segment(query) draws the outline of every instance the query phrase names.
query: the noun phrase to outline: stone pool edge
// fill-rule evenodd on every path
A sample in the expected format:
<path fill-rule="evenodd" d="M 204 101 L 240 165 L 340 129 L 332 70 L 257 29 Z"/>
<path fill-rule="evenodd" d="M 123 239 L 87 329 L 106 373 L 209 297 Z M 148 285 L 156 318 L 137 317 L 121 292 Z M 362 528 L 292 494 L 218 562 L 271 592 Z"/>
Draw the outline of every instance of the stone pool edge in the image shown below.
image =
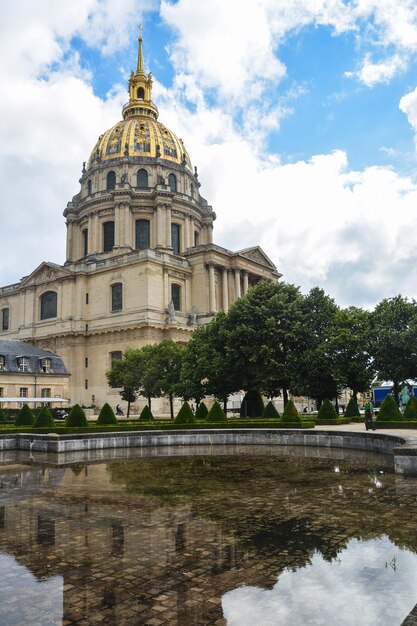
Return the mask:
<path fill-rule="evenodd" d="M 220 445 L 272 445 L 305 446 L 352 449 L 393 455 L 395 472 L 399 474 L 417 475 L 417 436 L 399 435 L 374 432 L 342 431 L 314 431 L 310 429 L 234 429 L 194 431 L 187 430 L 167 431 L 137 431 L 104 433 L 68 434 L 59 435 L 54 433 L 48 434 L 21 433 L 0 436 L 0 451 L 17 450 L 32 452 L 50 452 L 54 453 L 122 448 L 135 448 L 155 446 Z"/>

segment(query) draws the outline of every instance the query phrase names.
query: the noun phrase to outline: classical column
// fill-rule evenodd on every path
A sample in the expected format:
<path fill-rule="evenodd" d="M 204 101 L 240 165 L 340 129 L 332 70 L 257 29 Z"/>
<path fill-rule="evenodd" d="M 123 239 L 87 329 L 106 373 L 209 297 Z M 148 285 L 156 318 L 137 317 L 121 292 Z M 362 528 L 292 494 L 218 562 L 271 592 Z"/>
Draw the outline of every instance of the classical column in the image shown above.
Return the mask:
<path fill-rule="evenodd" d="M 114 246 L 122 246 L 120 227 L 121 226 L 120 222 L 120 218 L 121 210 L 120 212 L 121 205 L 120 203 L 116 203 L 114 209 Z"/>
<path fill-rule="evenodd" d="M 94 247 L 93 228 L 93 219 L 91 215 L 90 215 L 88 219 L 88 227 L 87 225 L 88 231 L 88 252 L 89 254 L 94 251 Z"/>
<path fill-rule="evenodd" d="M 73 230 L 74 226 L 73 222 L 68 220 L 67 223 L 67 259 L 69 260 L 73 260 L 75 255 L 74 256 L 73 243 Z"/>
<path fill-rule="evenodd" d="M 245 296 L 247 292 L 249 287 L 249 281 L 248 272 L 245 271 L 243 274 L 243 293 Z"/>
<path fill-rule="evenodd" d="M 207 227 L 207 243 L 213 243 L 213 225 L 211 224 L 210 223 Z"/>
<path fill-rule="evenodd" d="M 135 244 L 132 246 L 131 229 L 131 218 L 130 207 L 129 203 L 125 203 L 124 212 L 124 245 L 130 247 L 134 247 Z"/>
<path fill-rule="evenodd" d="M 235 269 L 235 293 L 236 299 L 240 298 L 241 294 L 240 277 L 240 271 L 239 269 Z"/>
<path fill-rule="evenodd" d="M 99 220 L 97 212 L 93 217 L 93 242 L 94 240 L 93 248 L 92 252 L 98 253 L 100 250 L 100 239 L 99 224 Z"/>
<path fill-rule="evenodd" d="M 209 312 L 211 313 L 216 312 L 216 308 L 215 287 L 215 275 L 214 266 L 213 264 L 209 264 L 208 270 L 209 274 Z"/>
<path fill-rule="evenodd" d="M 156 247 L 164 247 L 164 233 L 165 235 L 164 229 L 163 218 L 164 218 L 162 205 L 157 204 L 156 227 Z"/>
<path fill-rule="evenodd" d="M 222 301 L 223 309 L 224 311 L 228 311 L 229 305 L 228 282 L 228 271 L 225 267 L 222 272 Z"/>
<path fill-rule="evenodd" d="M 166 247 L 168 248 L 172 247 L 171 236 L 171 210 L 167 205 L 166 210 Z"/>

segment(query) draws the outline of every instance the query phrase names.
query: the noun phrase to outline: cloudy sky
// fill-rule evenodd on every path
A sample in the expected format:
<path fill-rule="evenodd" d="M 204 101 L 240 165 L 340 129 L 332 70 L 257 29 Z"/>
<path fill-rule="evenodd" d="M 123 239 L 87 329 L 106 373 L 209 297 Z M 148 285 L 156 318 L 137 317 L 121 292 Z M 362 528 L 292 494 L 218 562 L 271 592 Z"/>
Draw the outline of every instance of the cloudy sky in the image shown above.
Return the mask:
<path fill-rule="evenodd" d="M 123 0 L 2 0 L 2 19 L 0 25 L 0 129 L 0 285 L 16 282 L 43 261 L 65 262 L 65 222 L 61 212 L 79 188 L 78 179 L 97 137 L 119 120 L 121 107 L 127 99 L 126 80 L 136 63 L 138 23 L 143 22 L 145 65 L 155 75 L 154 96 L 162 121 L 184 140 L 194 165 L 198 166 L 202 192 L 217 214 L 215 242 L 233 250 L 260 244 L 289 282 L 298 284 L 304 292 L 319 284 L 343 306 L 354 304 L 367 307 L 398 293 L 417 298 L 417 165 L 415 140 L 417 132 L 417 2 L 409 0 Z"/>

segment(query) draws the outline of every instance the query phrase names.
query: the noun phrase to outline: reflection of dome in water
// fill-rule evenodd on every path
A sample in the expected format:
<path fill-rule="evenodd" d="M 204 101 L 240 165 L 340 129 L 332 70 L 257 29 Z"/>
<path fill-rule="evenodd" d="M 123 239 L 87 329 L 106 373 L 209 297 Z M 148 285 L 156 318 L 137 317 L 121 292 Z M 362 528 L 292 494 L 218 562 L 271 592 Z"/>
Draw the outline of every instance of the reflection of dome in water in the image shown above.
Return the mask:
<path fill-rule="evenodd" d="M 87 169 L 99 162 L 108 162 L 114 159 L 127 157 L 150 158 L 160 158 L 169 162 L 185 166 L 192 174 L 192 168 L 189 156 L 182 141 L 161 123 L 157 121 L 158 115 L 158 109 L 152 101 L 152 88 L 153 80 L 150 72 L 146 75 L 144 69 L 142 49 L 142 36 L 139 40 L 138 58 L 136 73 L 131 72 L 129 83 L 129 101 L 122 109 L 123 119 L 110 129 L 100 136 L 90 156 Z"/>
<path fill-rule="evenodd" d="M 127 157 L 159 157 L 168 161 L 185 165 L 192 173 L 192 168 L 189 156 L 182 141 L 161 123 L 145 114 L 137 114 L 119 122 L 100 137 L 90 156 L 88 163 L 88 169 L 97 157 L 104 162 L 118 158 Z"/>

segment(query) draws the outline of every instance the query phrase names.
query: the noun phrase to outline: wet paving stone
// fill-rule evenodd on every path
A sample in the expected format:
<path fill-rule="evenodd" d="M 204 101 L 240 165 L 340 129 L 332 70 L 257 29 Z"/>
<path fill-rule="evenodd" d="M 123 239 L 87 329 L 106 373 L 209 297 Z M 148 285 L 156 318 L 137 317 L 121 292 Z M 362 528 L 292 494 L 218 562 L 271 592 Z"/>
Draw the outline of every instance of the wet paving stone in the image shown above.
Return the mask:
<path fill-rule="evenodd" d="M 3 525 L 0 529 L 0 624 L 7 626 L 78 626 L 98 624 L 116 626 L 147 625 L 152 626 L 254 626 L 335 623 L 339 625 L 390 626 L 401 623 L 416 605 L 417 553 L 417 479 L 394 475 L 388 458 L 356 454 L 351 459 L 305 458 L 305 451 L 285 457 L 265 446 L 254 455 L 243 449 L 237 456 L 215 456 L 128 459 L 63 467 L 35 463 L 20 470 L 13 464 L 13 480 L 9 479 L 7 464 L 0 467 L 4 487 L 0 492 Z M 353 586 L 359 598 L 349 597 L 353 619 L 357 602 L 367 603 L 360 622 L 349 621 L 342 596 Z M 401 588 L 401 606 L 388 594 Z M 387 601 L 384 610 L 379 610 L 382 598 Z"/>

